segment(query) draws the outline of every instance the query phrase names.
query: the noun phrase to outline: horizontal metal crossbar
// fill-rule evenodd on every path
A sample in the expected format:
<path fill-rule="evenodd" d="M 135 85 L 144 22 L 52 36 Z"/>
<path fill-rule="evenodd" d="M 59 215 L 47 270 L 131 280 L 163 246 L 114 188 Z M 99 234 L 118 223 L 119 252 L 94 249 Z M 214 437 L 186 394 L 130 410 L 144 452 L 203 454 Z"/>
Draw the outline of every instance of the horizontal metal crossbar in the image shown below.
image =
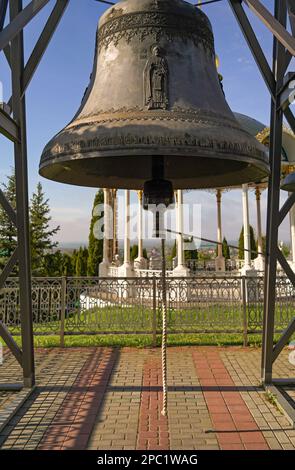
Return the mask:
<path fill-rule="evenodd" d="M 19 141 L 19 128 L 16 122 L 1 108 L 0 109 L 0 132 L 4 135 L 10 140 L 14 142 Z"/>
<path fill-rule="evenodd" d="M 63 14 L 69 3 L 69 0 L 57 0 L 56 4 L 50 15 L 42 32 L 25 67 L 24 70 L 22 84 L 22 93 L 24 94 L 41 60 L 60 21 Z"/>
<path fill-rule="evenodd" d="M 16 248 L 11 256 L 9 260 L 5 266 L 0 274 L 0 289 L 2 288 L 6 280 L 7 279 L 18 260 L 18 248 Z"/>
<path fill-rule="evenodd" d="M 10 204 L 2 190 L 0 188 L 0 203 L 4 209 L 8 216 L 11 222 L 16 226 L 17 224 L 16 213 Z"/>
<path fill-rule="evenodd" d="M 4 28 L 0 34 L 0 51 L 9 44 L 11 40 L 15 38 L 22 30 L 37 14 L 50 0 L 32 0 L 8 25 Z"/>
<path fill-rule="evenodd" d="M 279 248 L 277 248 L 277 258 L 281 266 L 284 270 L 290 281 L 292 282 L 293 286 L 295 286 L 295 274 L 285 257 Z"/>
<path fill-rule="evenodd" d="M 295 193 L 292 193 L 286 201 L 280 210 L 279 215 L 279 225 L 281 225 L 281 224 L 291 209 L 295 203 Z"/>
<path fill-rule="evenodd" d="M 7 328 L 1 321 L 0 324 L 0 335 L 3 339 L 6 344 L 9 348 L 20 365 L 22 366 L 23 361 L 22 352 L 15 341 L 14 340 Z"/>
<path fill-rule="evenodd" d="M 284 27 L 269 11 L 259 0 L 243 0 L 247 5 L 254 13 L 265 25 L 284 47 L 295 57 L 295 39 Z"/>
<path fill-rule="evenodd" d="M 295 317 L 294 317 L 286 329 L 283 333 L 279 340 L 274 347 L 273 352 L 273 362 L 275 362 L 275 361 L 295 331 Z"/>

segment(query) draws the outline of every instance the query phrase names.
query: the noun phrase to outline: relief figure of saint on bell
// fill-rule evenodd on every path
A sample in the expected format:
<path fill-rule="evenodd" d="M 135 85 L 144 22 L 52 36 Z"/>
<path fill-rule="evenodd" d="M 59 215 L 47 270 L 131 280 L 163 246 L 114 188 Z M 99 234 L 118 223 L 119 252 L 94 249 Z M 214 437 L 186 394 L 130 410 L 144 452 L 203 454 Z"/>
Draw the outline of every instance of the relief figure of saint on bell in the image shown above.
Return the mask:
<path fill-rule="evenodd" d="M 144 71 L 145 105 L 150 109 L 167 109 L 169 104 L 168 93 L 168 63 L 160 47 L 156 46 L 152 50 L 152 55 L 148 60 Z"/>

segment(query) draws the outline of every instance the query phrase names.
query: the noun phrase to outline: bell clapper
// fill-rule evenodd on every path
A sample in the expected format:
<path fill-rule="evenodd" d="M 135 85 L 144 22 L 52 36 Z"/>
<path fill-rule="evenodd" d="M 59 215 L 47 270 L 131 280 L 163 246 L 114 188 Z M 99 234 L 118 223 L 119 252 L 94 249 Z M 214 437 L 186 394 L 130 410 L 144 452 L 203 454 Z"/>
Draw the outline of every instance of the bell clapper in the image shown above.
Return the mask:
<path fill-rule="evenodd" d="M 164 225 L 164 215 L 165 211 L 170 205 L 174 203 L 174 195 L 172 183 L 164 179 L 164 161 L 163 157 L 153 157 L 152 164 L 152 180 L 147 181 L 144 186 L 144 195 L 143 199 L 144 209 L 153 211 L 154 223 L 154 236 L 161 239 L 162 268 L 161 270 L 162 292 L 162 371 L 163 393 L 163 407 L 161 413 L 163 416 L 167 416 L 167 404 L 168 400 L 167 389 L 167 301 L 166 278 L 166 264 L 165 241 L 166 231 Z"/>

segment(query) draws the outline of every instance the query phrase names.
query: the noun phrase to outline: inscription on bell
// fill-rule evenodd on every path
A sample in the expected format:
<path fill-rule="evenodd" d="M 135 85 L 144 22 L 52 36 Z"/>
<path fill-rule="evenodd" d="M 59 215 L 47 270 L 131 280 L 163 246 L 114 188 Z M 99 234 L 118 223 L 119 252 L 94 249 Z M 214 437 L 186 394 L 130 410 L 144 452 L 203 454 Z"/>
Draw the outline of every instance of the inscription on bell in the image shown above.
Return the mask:
<path fill-rule="evenodd" d="M 145 105 L 148 109 L 167 109 L 169 104 L 169 95 L 168 91 L 169 73 L 168 64 L 163 51 L 158 45 L 152 48 L 152 55 L 148 60 L 144 72 L 144 77 Z"/>

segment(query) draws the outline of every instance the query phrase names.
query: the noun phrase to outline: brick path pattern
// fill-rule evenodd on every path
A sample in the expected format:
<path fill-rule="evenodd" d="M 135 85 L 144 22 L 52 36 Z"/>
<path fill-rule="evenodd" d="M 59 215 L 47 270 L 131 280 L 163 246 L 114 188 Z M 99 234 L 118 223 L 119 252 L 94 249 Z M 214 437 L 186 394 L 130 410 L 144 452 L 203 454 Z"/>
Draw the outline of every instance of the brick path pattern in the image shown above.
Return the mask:
<path fill-rule="evenodd" d="M 0 392 L 0 449 L 79 450 L 87 449 L 98 450 L 201 450 L 242 450 L 295 449 L 295 431 L 280 410 L 269 400 L 260 385 L 260 350 L 240 348 L 194 347 L 174 347 L 168 349 L 168 378 L 169 390 L 168 417 L 162 416 L 161 363 L 160 349 L 147 349 L 85 348 L 37 350 L 36 359 L 37 386 L 26 400 L 24 392 Z M 11 354 L 6 350 L 3 363 L 0 367 L 0 383 L 21 381 L 21 371 Z M 280 377 L 294 377 L 295 368 L 288 361 L 288 352 L 284 351 L 275 364 L 275 376 Z M 8 414 L 16 405 L 20 404 L 13 418 L 6 424 Z M 288 390 L 291 401 L 295 397 L 295 390 Z"/>

